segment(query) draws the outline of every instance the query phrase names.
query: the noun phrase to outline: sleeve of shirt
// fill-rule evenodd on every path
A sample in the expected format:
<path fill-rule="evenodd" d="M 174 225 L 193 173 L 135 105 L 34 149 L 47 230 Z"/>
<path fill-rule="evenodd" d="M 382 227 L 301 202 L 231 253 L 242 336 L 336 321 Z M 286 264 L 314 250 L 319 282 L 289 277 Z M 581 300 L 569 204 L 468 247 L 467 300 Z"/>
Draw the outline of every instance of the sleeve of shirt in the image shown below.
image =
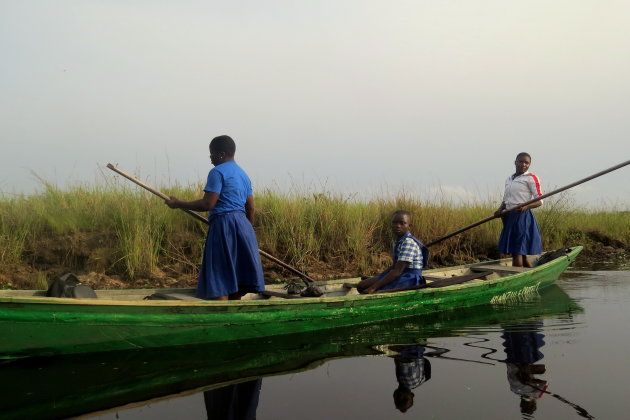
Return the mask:
<path fill-rule="evenodd" d="M 221 173 L 214 169 L 209 172 L 207 179 L 207 182 L 204 188 L 204 192 L 213 192 L 219 194 L 221 193 L 223 184 L 223 177 Z"/>
<path fill-rule="evenodd" d="M 414 240 L 410 238 L 406 238 L 400 245 L 400 247 L 397 261 L 402 261 L 410 263 L 414 261 L 414 257 L 418 254 L 419 250 L 418 246 Z"/>
<path fill-rule="evenodd" d="M 247 196 L 253 196 L 253 188 L 251 182 L 248 177 L 247 182 L 247 186 L 246 184 L 247 192 Z"/>
<path fill-rule="evenodd" d="M 539 196 L 543 195 L 541 186 L 539 178 L 536 175 L 532 174 L 530 180 L 528 184 L 530 188 L 531 193 L 534 198 L 541 197 Z"/>
<path fill-rule="evenodd" d="M 503 196 L 502 201 L 505 202 L 507 201 L 507 197 L 509 181 L 510 178 L 509 178 L 505 180 L 504 185 L 504 192 Z"/>

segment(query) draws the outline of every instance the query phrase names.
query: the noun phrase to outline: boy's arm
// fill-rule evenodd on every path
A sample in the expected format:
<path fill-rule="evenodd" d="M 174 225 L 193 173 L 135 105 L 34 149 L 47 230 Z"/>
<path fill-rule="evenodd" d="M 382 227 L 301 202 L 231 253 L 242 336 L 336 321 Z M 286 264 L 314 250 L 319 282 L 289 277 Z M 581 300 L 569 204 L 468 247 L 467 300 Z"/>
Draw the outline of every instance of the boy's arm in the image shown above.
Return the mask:
<path fill-rule="evenodd" d="M 397 261 L 392 268 L 383 278 L 376 282 L 364 292 L 368 294 L 372 294 L 382 287 L 388 284 L 397 279 L 404 271 L 407 267 L 409 263 L 406 261 Z"/>

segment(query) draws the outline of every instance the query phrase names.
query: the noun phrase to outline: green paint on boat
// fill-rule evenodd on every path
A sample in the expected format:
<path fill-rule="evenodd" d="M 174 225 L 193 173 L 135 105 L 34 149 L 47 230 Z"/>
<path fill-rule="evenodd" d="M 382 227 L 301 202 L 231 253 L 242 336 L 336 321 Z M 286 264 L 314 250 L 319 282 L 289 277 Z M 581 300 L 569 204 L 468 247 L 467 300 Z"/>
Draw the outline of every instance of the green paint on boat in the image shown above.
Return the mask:
<path fill-rule="evenodd" d="M 490 303 L 518 302 L 554 283 L 582 250 L 581 245 L 568 249 L 566 255 L 531 269 L 510 268 L 508 259 L 424 271 L 428 279 L 442 279 L 491 268 L 492 276 L 452 286 L 363 295 L 344 285 L 358 278 L 317 283 L 326 292 L 322 297 L 293 299 L 254 297 L 240 301 L 205 301 L 193 298 L 191 290 L 163 289 L 159 292 L 192 297 L 182 300 L 141 300 L 157 290 L 131 290 L 97 291 L 98 300 L 82 300 L 44 297 L 41 291 L 0 291 L 0 355 L 6 358 L 171 347 L 234 341 L 316 331 L 452 310 Z"/>
<path fill-rule="evenodd" d="M 462 308 L 456 311 L 447 311 L 340 328 L 223 343 L 213 343 L 201 345 L 82 354 L 16 360 L 0 364 L 0 392 L 3 396 L 2 419 L 55 419 L 72 417 L 101 410 L 111 410 L 139 402 L 156 401 L 174 394 L 195 393 L 257 378 L 312 369 L 332 359 L 363 356 L 380 356 L 391 353 L 390 346 L 410 344 L 430 345 L 432 337 L 451 337 L 465 335 L 476 327 L 499 328 L 552 317 L 568 317 L 583 310 L 558 286 L 553 285 L 537 295 L 532 295 L 522 301 Z"/>

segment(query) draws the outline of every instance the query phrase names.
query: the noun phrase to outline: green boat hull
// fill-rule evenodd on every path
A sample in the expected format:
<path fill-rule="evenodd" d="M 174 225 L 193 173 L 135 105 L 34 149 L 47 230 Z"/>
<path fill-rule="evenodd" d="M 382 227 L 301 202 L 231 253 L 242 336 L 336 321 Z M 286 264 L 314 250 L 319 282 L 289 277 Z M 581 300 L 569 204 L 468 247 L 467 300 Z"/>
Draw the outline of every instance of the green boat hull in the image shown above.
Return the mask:
<path fill-rule="evenodd" d="M 228 301 L 165 301 L 81 300 L 27 296 L 5 292 L 0 293 L 0 334 L 3 338 L 0 353 L 3 357 L 35 356 L 167 347 L 242 340 L 321 330 L 452 310 L 490 303 L 516 301 L 554 283 L 583 249 L 578 246 L 571 249 L 567 255 L 529 270 L 496 279 L 432 289 L 421 289 L 379 294 L 313 298 Z"/>
<path fill-rule="evenodd" d="M 65 418 L 140 402 L 162 398 L 175 394 L 199 392 L 219 388 L 227 385 L 267 376 L 307 370 L 318 366 L 330 359 L 364 356 L 377 356 L 391 353 L 390 346 L 409 344 L 430 344 L 433 337 L 448 337 L 464 335 L 472 329 L 496 329 L 548 318 L 567 318 L 582 311 L 581 307 L 557 286 L 552 286 L 527 301 L 511 304 L 485 305 L 354 326 L 259 339 L 181 347 L 72 355 L 14 360 L 0 365 L 0 403 L 3 419 L 48 419 Z"/>

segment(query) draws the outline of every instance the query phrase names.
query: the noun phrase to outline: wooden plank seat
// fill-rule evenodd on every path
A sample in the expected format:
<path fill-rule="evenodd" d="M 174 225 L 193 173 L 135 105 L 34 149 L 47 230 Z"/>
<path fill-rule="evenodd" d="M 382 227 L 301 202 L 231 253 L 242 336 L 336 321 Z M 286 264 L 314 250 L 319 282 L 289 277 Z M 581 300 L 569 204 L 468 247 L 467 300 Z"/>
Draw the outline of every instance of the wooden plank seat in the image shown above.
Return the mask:
<path fill-rule="evenodd" d="M 526 271 L 532 269 L 527 267 L 515 267 L 496 264 L 491 265 L 483 265 L 471 267 L 471 271 L 493 271 L 513 273 L 518 273 Z"/>
<path fill-rule="evenodd" d="M 423 285 L 426 288 L 435 288 L 444 287 L 456 284 L 459 284 L 474 280 L 480 279 L 484 277 L 493 273 L 494 272 L 489 270 L 485 271 L 474 272 L 469 274 L 434 280 Z"/>

